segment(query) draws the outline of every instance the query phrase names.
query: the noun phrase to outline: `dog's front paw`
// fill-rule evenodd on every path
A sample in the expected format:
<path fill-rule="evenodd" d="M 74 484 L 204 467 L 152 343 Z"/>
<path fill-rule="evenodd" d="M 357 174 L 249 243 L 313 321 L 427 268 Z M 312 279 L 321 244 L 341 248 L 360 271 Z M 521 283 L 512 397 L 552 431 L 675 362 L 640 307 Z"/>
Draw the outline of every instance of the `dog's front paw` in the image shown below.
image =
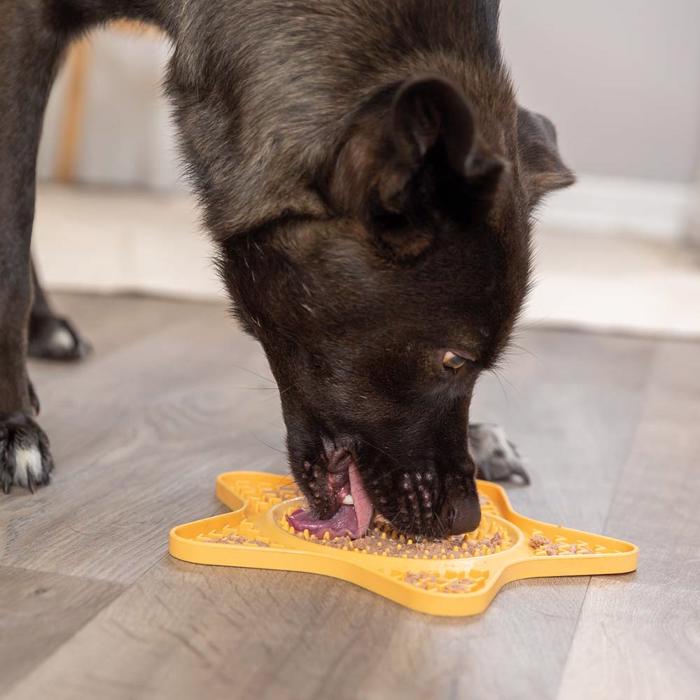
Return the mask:
<path fill-rule="evenodd" d="M 31 417 L 21 413 L 0 414 L 0 485 L 5 493 L 9 493 L 12 486 L 17 485 L 27 488 L 33 492 L 37 486 L 48 483 L 53 466 L 48 439 L 45 433 Z"/>
<path fill-rule="evenodd" d="M 512 476 L 518 476 L 526 484 L 530 484 L 530 478 L 523 465 L 523 461 L 514 445 L 508 439 L 502 427 L 490 424 L 470 424 L 468 433 L 470 453 L 478 469 L 478 476 L 489 481 L 505 481 L 510 480 Z"/>
<path fill-rule="evenodd" d="M 66 319 L 50 315 L 33 315 L 30 320 L 29 329 L 29 342 L 28 353 L 32 357 L 57 361 L 72 361 L 84 358 L 91 350 L 90 344 L 80 335 L 71 322 Z"/>

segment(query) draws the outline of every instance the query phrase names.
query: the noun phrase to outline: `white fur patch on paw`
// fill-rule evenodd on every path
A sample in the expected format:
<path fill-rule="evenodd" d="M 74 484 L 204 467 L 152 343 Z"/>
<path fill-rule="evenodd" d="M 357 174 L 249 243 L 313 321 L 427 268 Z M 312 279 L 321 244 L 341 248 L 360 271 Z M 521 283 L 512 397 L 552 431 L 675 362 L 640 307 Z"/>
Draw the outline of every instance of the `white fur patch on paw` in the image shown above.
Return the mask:
<path fill-rule="evenodd" d="M 42 458 L 38 445 L 34 445 L 29 447 L 15 448 L 15 466 L 14 482 L 23 487 L 28 487 L 30 475 L 34 481 L 41 481 L 42 471 Z"/>
<path fill-rule="evenodd" d="M 72 351 L 75 346 L 75 340 L 73 336 L 66 328 L 59 326 L 52 333 L 49 342 L 50 345 L 54 351 L 67 352 Z"/>

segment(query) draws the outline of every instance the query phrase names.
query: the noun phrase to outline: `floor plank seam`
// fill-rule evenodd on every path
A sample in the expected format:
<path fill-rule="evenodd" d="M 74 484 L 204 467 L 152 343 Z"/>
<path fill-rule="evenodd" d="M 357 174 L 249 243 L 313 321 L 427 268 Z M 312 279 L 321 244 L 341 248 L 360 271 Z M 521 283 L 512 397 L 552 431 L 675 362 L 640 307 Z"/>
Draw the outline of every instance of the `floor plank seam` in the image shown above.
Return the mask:
<path fill-rule="evenodd" d="M 102 579 L 98 579 L 70 574 L 64 574 L 53 571 L 47 571 L 18 566 L 12 568 L 33 573 L 43 573 L 79 579 L 95 583 L 108 583 L 122 588 L 115 596 L 101 607 L 87 620 L 69 636 L 55 649 L 25 676 L 17 680 L 4 692 L 0 696 L 0 700 L 10 700 L 12 690 L 29 680 L 47 664 L 58 653 L 89 625 L 93 623 L 103 612 L 116 603 L 127 593 L 153 568 L 171 555 L 165 554 L 150 566 L 132 582 L 128 584 Z"/>
<path fill-rule="evenodd" d="M 576 623 L 572 631 L 565 660 L 562 666 L 556 692 L 553 697 L 555 700 L 559 700 L 561 694 L 561 690 L 573 645 L 580 625 L 583 609 L 587 598 L 591 583 L 593 577 L 588 577 L 585 590 L 580 603 L 576 619 Z"/>
<path fill-rule="evenodd" d="M 10 563 L 5 563 L 0 561 L 0 569 L 4 568 L 27 573 L 51 575 L 75 579 L 91 583 L 102 584 L 109 584 L 125 588 L 130 585 L 117 580 L 104 578 L 99 578 L 86 575 L 66 573 L 54 570 L 41 568 L 34 568 L 24 565 L 17 565 Z"/>
<path fill-rule="evenodd" d="M 614 503 L 622 483 L 626 466 L 631 456 L 634 445 L 640 430 L 646 401 L 651 390 L 651 377 L 647 375 L 638 405 L 637 414 L 635 418 L 635 424 L 625 449 L 625 456 L 621 463 L 616 481 L 612 490 L 607 511 L 603 523 L 601 532 L 606 533 Z M 587 600 L 593 577 L 589 577 L 584 594 L 582 598 L 567 654 L 560 676 L 555 697 L 556 700 L 561 700 L 562 686 L 566 675 L 571 653 L 580 625 L 584 607 Z M 649 363 L 649 369 L 653 368 L 658 353 L 655 347 Z"/>

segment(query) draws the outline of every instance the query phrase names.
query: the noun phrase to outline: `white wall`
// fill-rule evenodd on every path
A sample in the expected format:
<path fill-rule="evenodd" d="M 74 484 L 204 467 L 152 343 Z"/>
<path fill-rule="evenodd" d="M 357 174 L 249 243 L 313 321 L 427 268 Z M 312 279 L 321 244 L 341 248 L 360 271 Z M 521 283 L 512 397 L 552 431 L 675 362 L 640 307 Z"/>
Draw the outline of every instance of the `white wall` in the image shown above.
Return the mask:
<path fill-rule="evenodd" d="M 562 150 L 569 164 L 580 173 L 690 183 L 700 169 L 700 2 L 695 0 L 502 0 L 502 43 L 523 104 L 550 116 L 558 128 Z"/>

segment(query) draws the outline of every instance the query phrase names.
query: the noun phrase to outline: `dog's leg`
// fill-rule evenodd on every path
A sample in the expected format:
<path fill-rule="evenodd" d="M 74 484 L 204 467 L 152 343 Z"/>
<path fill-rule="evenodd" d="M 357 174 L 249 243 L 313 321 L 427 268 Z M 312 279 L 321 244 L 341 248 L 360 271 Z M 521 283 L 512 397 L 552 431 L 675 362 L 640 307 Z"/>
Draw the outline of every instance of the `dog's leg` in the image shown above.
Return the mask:
<path fill-rule="evenodd" d="M 15 484 L 31 488 L 47 482 L 53 465 L 46 436 L 34 419 L 38 405 L 26 371 L 27 330 L 32 300 L 32 286 L 30 268 L 30 245 L 34 211 L 36 159 L 44 110 L 64 41 L 62 37 L 47 25 L 46 6 L 42 3 L 11 2 L 0 0 L 0 131 L 0 486 L 6 492 Z"/>
<path fill-rule="evenodd" d="M 52 308 L 39 280 L 33 260 L 31 266 L 33 289 L 33 302 L 30 313 L 28 354 L 33 357 L 57 361 L 72 361 L 84 358 L 91 350 L 90 344 L 82 338 L 71 322 L 67 319 L 56 315 Z"/>
<path fill-rule="evenodd" d="M 489 424 L 470 424 L 468 432 L 469 451 L 477 467 L 479 477 L 491 481 L 505 481 L 510 480 L 512 476 L 517 476 L 526 484 L 530 484 L 530 478 L 523 465 L 523 461 L 514 445 L 507 437 L 503 428 L 497 425 Z"/>

